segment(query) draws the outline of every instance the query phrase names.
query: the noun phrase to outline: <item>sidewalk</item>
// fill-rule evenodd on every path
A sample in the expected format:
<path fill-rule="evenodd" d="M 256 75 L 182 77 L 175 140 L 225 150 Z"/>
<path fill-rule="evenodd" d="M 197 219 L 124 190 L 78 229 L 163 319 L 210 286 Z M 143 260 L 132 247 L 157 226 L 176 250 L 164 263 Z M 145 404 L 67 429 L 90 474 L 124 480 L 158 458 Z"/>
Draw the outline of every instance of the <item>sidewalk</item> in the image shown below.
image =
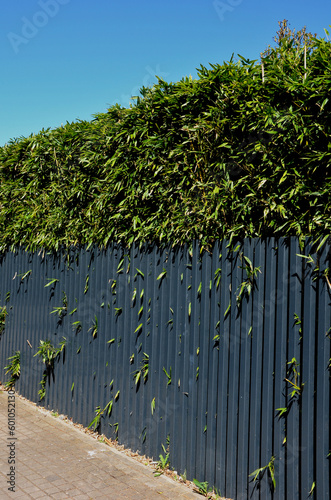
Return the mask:
<path fill-rule="evenodd" d="M 195 493 L 188 487 L 165 476 L 154 477 L 152 468 L 142 464 L 113 447 L 100 442 L 73 425 L 53 416 L 45 410 L 15 395 L 15 428 L 8 429 L 8 392 L 0 391 L 0 499 L 74 499 L 78 500 L 91 499 L 132 499 L 136 500 L 173 499 L 203 499 L 201 495 Z M 15 486 L 15 492 L 8 491 L 10 467 L 15 467 L 12 471 L 12 479 Z M 8 464 L 10 455 L 15 461 L 14 465 Z"/>

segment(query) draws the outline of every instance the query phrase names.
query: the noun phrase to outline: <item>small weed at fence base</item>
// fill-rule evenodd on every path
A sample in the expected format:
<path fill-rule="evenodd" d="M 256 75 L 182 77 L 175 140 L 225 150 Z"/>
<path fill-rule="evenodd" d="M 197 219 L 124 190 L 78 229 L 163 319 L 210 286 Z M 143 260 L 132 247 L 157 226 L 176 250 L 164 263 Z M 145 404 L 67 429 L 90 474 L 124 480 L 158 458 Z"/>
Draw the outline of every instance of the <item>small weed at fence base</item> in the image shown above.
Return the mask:
<path fill-rule="evenodd" d="M 207 496 L 209 492 L 213 491 L 212 490 L 212 488 L 210 488 L 208 482 L 200 482 L 196 479 L 193 479 L 194 486 L 195 485 L 198 489 L 199 493 L 205 496 Z"/>
<path fill-rule="evenodd" d="M 155 477 L 159 476 L 170 466 L 170 462 L 169 455 L 170 457 L 169 448 L 169 442 L 168 445 L 167 450 L 163 444 L 161 445 L 164 453 L 165 455 L 160 454 L 159 456 L 159 460 L 157 463 L 157 468 L 154 474 Z"/>
<path fill-rule="evenodd" d="M 14 355 L 8 358 L 9 363 L 4 369 L 6 370 L 6 374 L 10 373 L 11 375 L 9 380 L 5 385 L 5 389 L 10 389 L 15 386 L 15 384 L 19 378 L 20 376 L 20 351 L 16 351 Z"/>

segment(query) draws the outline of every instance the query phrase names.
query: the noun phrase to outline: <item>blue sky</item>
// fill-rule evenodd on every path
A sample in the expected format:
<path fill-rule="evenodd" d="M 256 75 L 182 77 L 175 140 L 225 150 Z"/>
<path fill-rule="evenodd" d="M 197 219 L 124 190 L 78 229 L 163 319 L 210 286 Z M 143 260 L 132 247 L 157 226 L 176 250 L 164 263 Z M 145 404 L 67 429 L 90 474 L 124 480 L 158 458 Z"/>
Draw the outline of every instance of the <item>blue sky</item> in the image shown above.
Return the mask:
<path fill-rule="evenodd" d="M 137 95 L 140 87 L 154 84 L 156 74 L 168 81 L 176 81 L 187 75 L 196 76 L 196 69 L 200 64 L 219 63 L 229 59 L 233 52 L 255 60 L 268 44 L 272 44 L 280 20 L 287 18 L 293 28 L 300 29 L 306 25 L 308 30 L 322 36 L 331 23 L 331 0 L 200 0 L 120 0 L 2 0 L 0 24 L 0 53 L 2 69 L 0 80 L 0 146 L 13 137 L 27 136 L 44 128 L 53 127 L 79 119 L 91 119 L 94 113 L 103 112 L 115 102 L 128 107 L 131 95 Z"/>

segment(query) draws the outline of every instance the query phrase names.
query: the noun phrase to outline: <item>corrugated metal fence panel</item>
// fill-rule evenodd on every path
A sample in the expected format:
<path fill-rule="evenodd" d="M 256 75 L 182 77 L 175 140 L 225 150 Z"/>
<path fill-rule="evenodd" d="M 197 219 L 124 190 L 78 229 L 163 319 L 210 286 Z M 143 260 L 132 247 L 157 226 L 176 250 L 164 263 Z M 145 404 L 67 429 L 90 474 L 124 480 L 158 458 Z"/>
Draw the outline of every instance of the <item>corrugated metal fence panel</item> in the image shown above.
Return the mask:
<path fill-rule="evenodd" d="M 216 485 L 224 495 L 225 494 L 227 483 L 227 443 L 228 407 L 229 365 L 230 339 L 230 319 L 229 308 L 231 305 L 231 262 L 227 254 L 227 241 L 222 243 L 222 254 L 220 267 L 221 271 L 220 302 L 220 335 L 219 346 L 220 352 L 219 361 L 218 384 L 218 391 L 219 395 L 218 399 L 217 418 L 217 441 L 216 448 L 217 452 L 216 461 Z"/>
<path fill-rule="evenodd" d="M 274 403 L 273 412 L 274 418 L 273 441 L 273 456 L 278 458 L 275 464 L 275 474 L 276 488 L 274 494 L 275 499 L 284 499 L 285 495 L 285 476 L 284 472 L 285 462 L 285 449 L 284 442 L 286 435 L 284 418 L 277 416 L 279 409 L 287 407 L 285 385 L 287 362 L 286 356 L 287 348 L 287 337 L 288 317 L 287 313 L 288 305 L 288 276 L 289 262 L 288 241 L 281 239 L 278 243 L 277 253 L 278 255 L 277 284 L 275 340 L 274 367 Z"/>
<path fill-rule="evenodd" d="M 241 327 L 240 350 L 239 390 L 238 413 L 238 437 L 237 460 L 237 485 L 236 489 L 238 498 L 243 498 L 247 496 L 248 468 L 248 463 L 247 461 L 249 449 L 250 435 L 249 428 L 250 420 L 249 416 L 250 412 L 250 400 L 251 402 L 250 389 L 251 357 L 251 345 L 252 335 L 255 335 L 255 324 L 253 329 L 253 303 L 249 295 L 243 299 L 246 303 L 241 305 L 242 309 L 241 318 L 242 322 Z M 252 241 L 245 241 L 243 251 L 243 253 L 253 264 L 254 260 L 254 245 Z M 258 428 L 254 429 L 254 438 L 256 438 L 256 432 Z"/>
<path fill-rule="evenodd" d="M 263 277 L 265 293 L 263 308 L 263 316 L 259 315 L 259 321 L 263 326 L 262 372 L 261 387 L 261 426 L 260 430 L 261 436 L 260 460 L 258 465 L 250 463 L 249 466 L 248 474 L 252 473 L 258 468 L 265 466 L 273 455 L 273 428 L 275 416 L 274 411 L 273 397 L 274 393 L 274 351 L 276 318 L 277 284 L 276 280 L 277 272 L 277 242 L 272 238 L 265 243 L 265 264 Z M 264 482 L 263 493 L 260 498 L 268 497 L 268 489 L 266 494 Z M 250 487 L 254 488 L 253 477 L 250 477 Z"/>
<path fill-rule="evenodd" d="M 331 475 L 331 467 L 329 455 L 331 450 L 330 425 L 330 379 L 329 377 L 331 365 L 331 352 L 330 348 L 331 342 L 331 287 L 328 280 L 324 279 L 319 282 L 318 293 L 318 332 L 317 336 L 316 365 L 317 369 L 316 376 L 316 421 L 315 425 L 316 433 L 315 439 L 316 447 L 316 498 L 322 498 L 328 500 L 330 496 L 329 483 Z M 319 263 L 320 271 L 323 272 L 330 267 L 330 248 L 326 247 L 322 253 Z"/>
<path fill-rule="evenodd" d="M 208 405 L 208 395 L 209 391 L 208 382 L 208 369 L 210 361 L 211 348 L 212 344 L 210 316 L 211 288 L 212 270 L 211 266 L 212 262 L 212 257 L 209 253 L 205 253 L 202 257 L 199 276 L 200 281 L 197 288 L 195 300 L 200 304 L 199 331 L 199 338 L 198 345 L 196 349 L 196 356 L 198 365 L 196 371 L 197 399 L 197 429 L 196 446 L 195 477 L 206 477 L 205 463 L 206 465 L 206 448 L 207 440 L 206 440 L 208 429 L 207 425 Z M 214 395 L 210 393 L 211 399 Z"/>
<path fill-rule="evenodd" d="M 179 344 L 176 352 L 179 362 L 179 367 L 178 380 L 174 382 L 177 386 L 178 396 L 178 404 L 174 409 L 176 416 L 179 430 L 178 435 L 180 440 L 180 444 L 176 446 L 179 452 L 178 472 L 184 474 L 187 469 L 187 444 L 190 438 L 188 431 L 188 422 L 189 400 L 188 383 L 190 360 L 189 352 L 190 338 L 188 311 L 188 302 L 189 292 L 188 288 L 191 282 L 191 260 L 186 246 L 183 251 L 183 257 L 178 272 L 178 287 L 179 295 L 175 314 L 177 314 L 176 322 L 177 334 L 179 338 Z"/>
<path fill-rule="evenodd" d="M 231 306 L 229 314 L 230 319 L 229 364 L 229 375 L 227 399 L 228 410 L 227 429 L 227 449 L 226 472 L 226 487 L 225 494 L 228 495 L 228 492 L 236 492 L 236 478 L 237 456 L 238 444 L 237 440 L 238 432 L 238 404 L 239 382 L 239 362 L 241 329 L 241 318 L 238 313 L 237 304 L 237 299 L 243 279 L 243 269 L 242 271 L 241 253 L 238 251 L 231 256 L 231 262 L 232 266 L 231 273 Z"/>
<path fill-rule="evenodd" d="M 177 465 L 179 469 L 183 455 L 182 432 L 184 416 L 182 409 L 183 407 L 183 396 L 181 388 L 183 356 L 181 351 L 182 347 L 183 316 L 183 306 L 181 303 L 181 298 L 183 285 L 181 282 L 180 276 L 185 273 L 185 253 L 177 251 L 173 255 L 171 259 L 171 281 L 169 311 L 169 316 L 167 328 L 168 332 L 166 333 L 169 337 L 167 344 L 167 369 L 172 365 L 171 384 L 166 385 L 167 389 L 171 389 L 167 402 L 167 412 L 169 423 L 168 430 L 170 437 L 170 456 L 175 456 L 178 458 Z M 168 384 L 169 380 L 164 379 L 164 383 Z"/>
<path fill-rule="evenodd" d="M 219 389 L 218 385 L 220 346 L 220 290 L 222 247 L 221 243 L 216 243 L 213 249 L 211 267 L 211 284 L 209 304 L 210 308 L 210 318 L 209 341 L 208 347 L 209 351 L 207 387 L 206 391 L 208 399 L 208 403 L 206 419 L 206 448 L 205 479 L 210 484 L 216 484 L 216 480 L 217 434 L 218 409 Z"/>
<path fill-rule="evenodd" d="M 300 323 L 302 316 L 302 303 L 303 299 L 302 292 L 302 259 L 297 257 L 301 252 L 297 241 L 292 239 L 290 243 L 289 268 L 288 280 L 289 284 L 288 311 L 288 335 L 287 358 L 287 363 L 291 363 L 292 360 L 299 367 L 297 371 L 300 372 L 301 358 L 300 337 L 301 339 Z M 287 498 L 295 498 L 299 490 L 299 477 L 300 425 L 300 410 L 299 397 L 291 398 L 291 384 L 287 384 L 288 388 L 287 393 L 287 405 L 289 409 L 286 416 L 286 477 L 291 479 L 286 481 L 286 488 Z M 295 381 L 292 373 L 290 381 Z M 292 366 L 296 369 L 294 363 Z"/>
<path fill-rule="evenodd" d="M 301 494 L 307 497 L 312 490 L 315 477 L 314 457 L 315 453 L 314 426 L 315 382 L 315 342 L 317 337 L 316 322 L 316 289 L 317 283 L 312 283 L 314 265 L 309 258 L 304 260 L 303 293 L 302 340 L 301 374 L 303 387 L 301 391 L 302 405 L 301 438 Z M 311 250 L 309 243 L 304 250 L 305 255 L 309 257 Z"/>
<path fill-rule="evenodd" d="M 265 272 L 264 261 L 264 257 L 261 246 L 258 241 L 254 246 L 254 255 L 253 252 L 248 255 L 252 264 L 250 267 L 248 262 L 244 262 L 246 267 L 244 279 L 249 280 L 248 273 L 251 273 L 252 290 L 247 300 L 247 309 L 252 308 L 252 316 L 250 330 L 247 325 L 243 334 L 249 336 L 251 357 L 250 362 L 250 372 L 249 376 L 250 380 L 249 393 L 249 420 L 248 433 L 249 437 L 248 450 L 248 472 L 245 473 L 245 479 L 251 473 L 259 467 L 260 460 L 261 438 L 261 388 L 262 372 L 263 368 L 262 364 L 263 340 L 264 335 L 263 326 L 264 283 L 264 276 Z M 257 484 L 249 480 L 248 489 L 248 493 L 251 498 L 259 498 L 259 494 L 266 487 L 262 481 L 258 488 L 256 488 Z"/>
<path fill-rule="evenodd" d="M 310 243 L 302 251 L 296 238 L 274 240 L 247 240 L 231 249 L 228 241 L 216 242 L 212 251 L 201 253 L 197 241 L 191 247 L 158 249 L 154 246 L 134 247 L 129 251 L 115 244 L 103 252 L 96 248 L 71 250 L 68 254 L 9 252 L 1 257 L 0 305 L 7 308 L 5 329 L 0 338 L 0 367 L 2 371 L 15 351 L 21 351 L 21 376 L 16 386 L 18 392 L 37 402 L 45 365 L 36 354 L 41 341 L 49 340 L 58 349 L 62 340 L 66 342 L 46 380 L 46 395 L 42 402 L 47 408 L 64 413 L 86 426 L 95 418 L 99 431 L 129 447 L 156 459 L 169 452 L 171 466 L 179 473 L 216 486 L 221 494 L 233 499 L 302 500 L 309 495 L 325 499 L 330 498 L 330 368 L 331 288 L 328 272 L 330 261 L 330 245 L 326 244 L 318 256 Z M 276 480 L 274 490 L 271 472 Z"/>

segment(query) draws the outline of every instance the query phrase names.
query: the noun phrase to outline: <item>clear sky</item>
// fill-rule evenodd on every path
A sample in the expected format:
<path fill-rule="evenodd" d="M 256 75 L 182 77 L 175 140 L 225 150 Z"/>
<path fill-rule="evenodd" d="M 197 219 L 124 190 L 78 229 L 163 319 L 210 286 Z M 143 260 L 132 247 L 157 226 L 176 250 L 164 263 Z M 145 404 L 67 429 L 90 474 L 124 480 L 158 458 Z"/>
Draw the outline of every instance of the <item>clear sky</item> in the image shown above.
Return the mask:
<path fill-rule="evenodd" d="M 187 75 L 196 76 L 196 67 L 210 63 L 221 63 L 237 53 L 255 60 L 268 44 L 272 44 L 280 20 L 288 19 L 291 28 L 300 29 L 306 25 L 308 30 L 321 36 L 331 23 L 331 0 L 325 0 L 101 0 L 1 0 L 0 35 L 1 74 L 0 79 L 0 146 L 13 137 L 28 136 L 44 128 L 53 127 L 79 119 L 91 119 L 94 113 L 103 112 L 115 102 L 128 107 L 131 95 L 137 95 L 140 87 L 154 84 L 156 74 L 168 81 L 176 81 Z"/>

